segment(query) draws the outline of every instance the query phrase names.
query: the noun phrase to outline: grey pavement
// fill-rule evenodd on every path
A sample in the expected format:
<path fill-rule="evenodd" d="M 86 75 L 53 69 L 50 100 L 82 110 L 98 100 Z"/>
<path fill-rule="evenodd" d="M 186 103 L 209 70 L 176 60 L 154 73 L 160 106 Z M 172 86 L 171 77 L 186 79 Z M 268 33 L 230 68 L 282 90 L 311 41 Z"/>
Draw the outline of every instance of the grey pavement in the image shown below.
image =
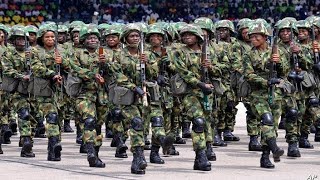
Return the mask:
<path fill-rule="evenodd" d="M 100 153 L 100 157 L 106 164 L 106 168 L 89 168 L 85 154 L 79 154 L 79 146 L 75 142 L 75 133 L 68 134 L 64 133 L 62 136 L 62 160 L 59 162 L 50 162 L 46 160 L 47 139 L 35 139 L 34 150 L 36 158 L 20 158 L 20 149 L 18 146 L 18 136 L 13 136 L 11 145 L 2 145 L 4 154 L 0 155 L 0 180 L 17 179 L 30 179 L 34 180 L 55 179 L 154 179 L 209 179 L 221 179 L 225 180 L 230 179 L 257 179 L 261 180 L 266 179 L 311 180 L 320 180 L 320 143 L 315 143 L 313 133 L 309 138 L 316 148 L 312 149 L 300 149 L 302 156 L 301 158 L 290 158 L 286 157 L 287 145 L 284 138 L 284 131 L 279 129 L 279 145 L 285 149 L 285 154 L 279 163 L 275 163 L 276 169 L 263 169 L 259 167 L 260 152 L 248 152 L 248 146 L 249 138 L 246 133 L 245 108 L 240 103 L 237 119 L 235 134 L 240 136 L 241 140 L 237 142 L 228 143 L 227 147 L 213 148 L 217 156 L 217 161 L 212 163 L 212 170 L 208 172 L 197 171 L 193 170 L 193 164 L 195 155 L 192 149 L 191 139 L 188 139 L 186 145 L 177 145 L 176 149 L 180 152 L 180 156 L 162 157 L 165 161 L 165 165 L 159 165 L 148 163 L 145 175 L 134 175 L 130 173 L 130 168 L 133 154 L 128 151 L 129 158 L 123 159 L 114 158 L 115 148 L 110 148 L 110 139 L 104 139 L 104 143 Z M 145 157 L 149 163 L 149 151 L 145 151 Z M 129 145 L 129 140 L 126 144 Z"/>

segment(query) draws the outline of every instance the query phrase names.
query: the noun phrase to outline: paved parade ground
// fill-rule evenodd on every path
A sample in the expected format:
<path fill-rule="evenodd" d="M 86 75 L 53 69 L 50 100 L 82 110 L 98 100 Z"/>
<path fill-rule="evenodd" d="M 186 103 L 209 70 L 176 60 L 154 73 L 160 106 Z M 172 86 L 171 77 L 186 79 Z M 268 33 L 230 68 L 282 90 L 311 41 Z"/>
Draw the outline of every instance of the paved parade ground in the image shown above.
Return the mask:
<path fill-rule="evenodd" d="M 19 179 L 33 179 L 31 180 L 58 179 L 138 179 L 172 179 L 176 180 L 181 179 L 193 179 L 197 180 L 208 179 L 222 180 L 249 179 L 261 180 L 265 179 L 274 180 L 278 179 L 297 180 L 320 180 L 320 143 L 314 143 L 314 133 L 309 138 L 316 148 L 310 150 L 306 149 L 300 149 L 302 158 L 287 158 L 287 144 L 284 138 L 285 130 L 279 130 L 279 146 L 285 149 L 285 154 L 282 158 L 280 163 L 275 163 L 276 169 L 261 169 L 259 163 L 261 152 L 248 152 L 248 146 L 249 138 L 246 133 L 245 118 L 245 109 L 240 103 L 237 119 L 235 134 L 240 136 L 241 140 L 237 142 L 228 143 L 227 147 L 213 148 L 217 156 L 217 161 L 212 163 L 212 170 L 208 172 L 194 171 L 193 166 L 195 155 L 192 149 L 191 139 L 188 139 L 186 145 L 177 145 L 176 149 L 180 152 L 180 156 L 163 157 L 165 164 L 161 165 L 153 164 L 149 163 L 149 155 L 150 151 L 145 151 L 145 155 L 148 162 L 148 166 L 145 175 L 134 175 L 130 173 L 130 168 L 133 154 L 128 151 L 129 158 L 121 159 L 114 157 L 115 149 L 110 147 L 110 143 L 111 139 L 104 139 L 103 145 L 98 156 L 106 163 L 106 168 L 90 168 L 87 161 L 86 154 L 79 154 L 79 146 L 75 142 L 76 133 L 62 133 L 62 160 L 59 162 L 50 162 L 46 160 L 47 156 L 47 139 L 40 139 L 36 138 L 33 150 L 37 157 L 28 159 L 19 157 L 21 148 L 18 147 L 19 136 L 13 136 L 11 139 L 12 143 L 8 145 L 2 145 L 4 154 L 0 155 L 0 180 Z M 129 145 L 129 140 L 126 144 Z"/>

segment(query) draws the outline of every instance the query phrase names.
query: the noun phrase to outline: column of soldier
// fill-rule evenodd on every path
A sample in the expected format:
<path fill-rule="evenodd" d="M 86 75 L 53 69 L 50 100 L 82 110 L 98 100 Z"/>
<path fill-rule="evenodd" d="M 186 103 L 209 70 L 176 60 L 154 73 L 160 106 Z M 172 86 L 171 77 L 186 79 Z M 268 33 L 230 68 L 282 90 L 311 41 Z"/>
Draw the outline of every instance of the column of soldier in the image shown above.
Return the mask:
<path fill-rule="evenodd" d="M 278 162 L 285 151 L 277 146 L 277 128 L 285 128 L 288 147 L 287 156 L 300 158 L 299 148 L 314 148 L 307 138 L 311 127 L 315 128 L 315 141 L 320 142 L 319 76 L 320 68 L 319 60 L 320 18 L 312 16 L 304 20 L 297 21 L 293 18 L 285 18 L 276 23 L 273 28 L 263 19 L 241 19 L 235 28 L 230 20 L 221 20 L 214 24 L 209 18 L 198 18 L 192 23 L 156 23 L 148 26 L 142 23 L 93 25 L 75 21 L 67 26 L 48 22 L 38 27 L 17 25 L 10 28 L 0 24 L 1 60 L 1 133 L 0 153 L 2 155 L 1 144 L 10 144 L 10 136 L 19 130 L 20 137 L 21 157 L 36 157 L 32 150 L 34 137 L 48 138 L 47 161 L 60 161 L 62 148 L 61 143 L 61 131 L 72 132 L 70 120 L 75 119 L 77 134 L 76 143 L 80 144 L 80 153 L 86 153 L 90 167 L 104 168 L 105 164 L 98 156 L 103 137 L 101 130 L 104 123 L 106 127 L 106 137 L 112 137 L 111 147 L 116 147 L 115 158 L 127 158 L 128 147 L 125 143 L 130 136 L 131 151 L 133 155 L 131 173 L 144 175 L 147 164 L 143 150 L 151 150 L 149 163 L 165 164 L 159 153 L 160 146 L 164 155 L 179 155 L 173 144 L 186 144 L 185 140 L 180 137 L 182 127 L 182 138 L 192 138 L 193 149 L 195 153 L 194 170 L 211 171 L 211 161 L 217 160 L 211 146 L 227 146 L 226 141 L 240 141 L 239 137 L 233 135 L 237 104 L 242 100 L 247 110 L 247 131 L 250 138 L 249 151 L 261 151 L 260 167 L 265 168 L 275 168 L 269 157 L 271 151 L 274 162 Z M 151 131 L 151 142 L 146 138 Z"/>

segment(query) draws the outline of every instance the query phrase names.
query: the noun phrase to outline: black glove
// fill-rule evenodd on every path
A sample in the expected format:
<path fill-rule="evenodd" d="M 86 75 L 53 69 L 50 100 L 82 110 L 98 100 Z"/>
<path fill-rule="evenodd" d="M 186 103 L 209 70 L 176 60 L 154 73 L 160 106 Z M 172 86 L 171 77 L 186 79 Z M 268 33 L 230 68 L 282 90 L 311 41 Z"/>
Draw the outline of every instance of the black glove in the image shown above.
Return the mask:
<path fill-rule="evenodd" d="M 291 71 L 288 76 L 288 79 L 291 80 L 295 81 L 297 77 L 297 73 L 295 71 Z"/>
<path fill-rule="evenodd" d="M 272 78 L 268 80 L 268 85 L 271 86 L 269 85 L 279 84 L 281 79 L 279 78 Z"/>
<path fill-rule="evenodd" d="M 320 62 L 318 63 L 313 65 L 314 70 L 319 73 L 320 73 Z"/>
<path fill-rule="evenodd" d="M 157 81 L 158 85 L 163 87 L 166 86 L 167 82 L 166 84 L 165 76 L 164 75 L 160 75 L 157 77 Z"/>
<path fill-rule="evenodd" d="M 208 88 L 205 86 L 206 84 L 202 82 L 198 83 L 197 85 L 202 91 L 205 95 L 208 95 L 212 93 L 212 89 L 210 88 Z"/>
<path fill-rule="evenodd" d="M 142 97 L 145 93 L 146 92 L 142 91 L 144 90 L 139 87 L 135 87 L 134 92 L 138 94 L 138 95 Z"/>
<path fill-rule="evenodd" d="M 304 79 L 304 73 L 299 73 L 298 75 L 297 73 L 296 80 L 298 82 L 302 82 Z"/>

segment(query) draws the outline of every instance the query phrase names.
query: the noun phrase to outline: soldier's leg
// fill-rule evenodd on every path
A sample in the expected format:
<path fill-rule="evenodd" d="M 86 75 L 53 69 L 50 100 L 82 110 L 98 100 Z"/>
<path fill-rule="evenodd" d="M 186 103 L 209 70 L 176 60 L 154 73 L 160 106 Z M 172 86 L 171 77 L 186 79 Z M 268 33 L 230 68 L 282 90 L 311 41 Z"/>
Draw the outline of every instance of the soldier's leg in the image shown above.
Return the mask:
<path fill-rule="evenodd" d="M 84 127 L 83 138 L 83 143 L 85 146 L 87 150 L 87 158 L 90 167 L 105 167 L 105 165 L 101 160 L 98 155 L 99 149 L 102 143 L 102 139 L 101 135 L 97 136 L 97 130 L 96 132 L 97 122 L 97 114 L 96 103 L 89 99 L 85 98 L 78 98 L 76 101 L 76 110 L 79 114 L 81 117 L 81 123 L 82 123 Z"/>
<path fill-rule="evenodd" d="M 300 145 L 300 141 L 304 141 L 307 148 L 313 146 L 311 145 L 308 140 L 309 128 L 307 127 L 309 123 L 317 125 L 318 124 L 317 122 L 319 118 L 320 120 L 320 112 L 319 99 L 316 97 L 312 97 L 314 98 L 310 98 L 306 101 L 307 105 L 306 104 L 307 108 L 304 118 L 303 116 L 305 122 L 303 124 L 301 130 L 302 130 L 301 135 L 301 137 L 299 143 L 299 147 Z M 316 125 L 315 128 L 316 128 L 315 141 L 317 142 L 316 140 L 320 138 L 319 135 L 320 135 L 319 128 L 318 129 Z M 304 131 L 306 134 L 303 134 Z M 304 137 L 302 136 L 304 135 Z M 302 143 L 301 145 L 303 145 Z M 309 147 L 309 143 L 310 145 Z"/>
<path fill-rule="evenodd" d="M 45 131 L 44 119 L 44 115 L 40 108 L 39 107 L 39 103 L 37 99 L 37 97 L 33 97 L 32 99 L 31 97 L 31 115 L 35 118 L 35 122 L 36 123 L 32 124 L 33 129 L 34 127 L 35 135 L 33 136 L 40 138 L 46 138 Z"/>
<path fill-rule="evenodd" d="M 196 153 L 196 156 L 194 164 L 194 170 L 210 171 L 211 169 L 211 164 L 208 160 L 206 154 L 206 144 L 205 129 L 206 123 L 205 116 L 203 110 L 203 108 L 198 98 L 194 96 L 188 95 L 183 98 L 183 106 L 185 111 L 188 118 L 188 119 L 192 119 L 192 136 L 193 148 Z"/>
<path fill-rule="evenodd" d="M 17 93 L 12 96 L 12 103 L 14 106 L 14 108 L 18 114 L 18 123 L 22 148 L 21 151 L 21 157 L 35 157 L 35 155 L 32 151 L 33 144 L 31 135 L 32 133 L 31 119 L 30 110 L 30 105 L 28 101 L 28 97 L 26 96 L 21 96 L 21 95 Z"/>
<path fill-rule="evenodd" d="M 178 144 L 186 144 L 186 141 L 182 138 L 180 134 L 182 133 L 181 129 L 182 121 L 182 115 L 181 117 L 182 109 L 182 104 L 180 103 L 180 99 L 178 97 L 174 97 L 173 100 L 174 106 L 172 108 L 171 120 L 172 132 L 175 133 L 176 138 L 175 143 Z"/>
<path fill-rule="evenodd" d="M 147 136 L 149 135 L 150 131 L 150 119 L 148 115 L 150 114 L 150 110 L 146 108 L 145 108 L 141 110 L 144 122 L 144 137 L 145 143 L 144 150 L 151 150 L 151 145 L 150 141 Z"/>
<path fill-rule="evenodd" d="M 259 143 L 258 138 L 260 135 L 260 123 L 258 120 L 258 119 L 253 112 L 252 109 L 250 102 L 244 100 L 244 106 L 245 106 L 247 110 L 246 113 L 247 131 L 247 132 L 250 137 L 250 141 L 248 147 L 249 147 L 249 151 L 261 151 L 262 149 L 260 142 Z"/>
<path fill-rule="evenodd" d="M 240 139 L 239 137 L 234 135 L 232 132 L 234 131 L 235 119 L 237 112 L 236 104 L 234 95 L 232 91 L 227 91 L 226 95 L 226 106 L 224 120 L 225 125 L 224 132 L 224 141 L 239 141 Z"/>
<path fill-rule="evenodd" d="M 73 106 L 72 103 L 72 99 L 67 95 L 65 95 L 64 98 L 65 102 L 63 106 L 63 109 L 61 109 L 63 114 L 63 116 L 62 114 L 64 122 L 63 125 L 63 132 L 70 133 L 74 132 L 74 131 L 71 126 L 70 123 L 71 120 L 74 119 L 74 109 L 71 107 Z"/>
<path fill-rule="evenodd" d="M 216 117 L 215 115 L 214 133 L 213 146 L 227 146 L 227 144 L 222 138 L 222 133 L 225 128 L 225 125 L 224 120 L 225 116 L 226 100 L 224 96 L 217 96 L 215 102 L 216 103 L 215 108 L 214 106 Z"/>
<path fill-rule="evenodd" d="M 9 126 L 9 122 L 10 112 L 12 109 L 12 105 L 11 107 L 9 106 L 11 103 L 11 94 L 6 92 L 2 92 L 5 94 L 2 97 L 1 102 L 2 100 L 2 111 L 3 115 L 1 121 L 1 135 L 0 139 L 1 139 L 3 144 L 10 144 L 11 142 L 10 137 L 12 136 L 12 132 Z"/>

